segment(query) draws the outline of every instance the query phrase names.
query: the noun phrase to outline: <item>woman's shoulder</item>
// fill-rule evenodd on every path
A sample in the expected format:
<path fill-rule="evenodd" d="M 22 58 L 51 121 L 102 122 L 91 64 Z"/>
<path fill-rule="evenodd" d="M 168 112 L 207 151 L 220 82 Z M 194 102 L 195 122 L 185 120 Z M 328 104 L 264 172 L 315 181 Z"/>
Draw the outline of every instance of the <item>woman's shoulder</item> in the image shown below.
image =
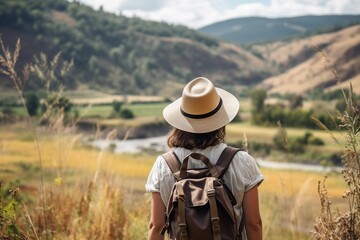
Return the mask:
<path fill-rule="evenodd" d="M 177 147 L 179 148 L 174 148 L 170 151 L 173 151 L 179 159 L 180 161 L 184 158 L 189 154 L 193 152 L 200 153 L 208 157 L 213 164 L 216 163 L 217 160 L 222 152 L 227 146 L 225 143 L 219 143 L 219 144 L 212 146 L 210 146 L 204 149 L 196 149 L 198 148 L 190 149 L 183 148 Z"/>
<path fill-rule="evenodd" d="M 239 157 L 248 158 L 252 159 L 253 158 L 246 150 L 242 149 L 240 149 L 235 156 Z"/>
<path fill-rule="evenodd" d="M 257 164 L 255 160 L 247 151 L 241 150 L 237 152 L 234 157 L 232 163 L 234 165 L 238 168 L 245 167 L 255 167 Z"/>

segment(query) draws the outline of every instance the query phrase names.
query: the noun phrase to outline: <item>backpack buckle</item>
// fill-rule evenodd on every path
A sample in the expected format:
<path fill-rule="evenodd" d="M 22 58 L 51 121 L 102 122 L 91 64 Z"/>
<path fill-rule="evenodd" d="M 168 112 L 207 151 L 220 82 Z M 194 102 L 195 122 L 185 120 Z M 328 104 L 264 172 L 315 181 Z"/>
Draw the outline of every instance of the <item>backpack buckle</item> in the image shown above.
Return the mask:
<path fill-rule="evenodd" d="M 180 232 L 180 239 L 187 239 L 187 235 L 186 224 L 182 223 L 179 224 Z"/>
<path fill-rule="evenodd" d="M 180 230 L 181 229 L 186 229 L 186 224 L 182 223 L 179 223 Z"/>
<path fill-rule="evenodd" d="M 214 197 L 215 195 L 215 189 L 208 189 L 207 192 L 207 196 L 210 197 Z"/>
<path fill-rule="evenodd" d="M 212 219 L 211 217 L 212 227 L 213 231 L 216 232 L 220 231 L 219 218 L 220 217 L 213 217 Z"/>

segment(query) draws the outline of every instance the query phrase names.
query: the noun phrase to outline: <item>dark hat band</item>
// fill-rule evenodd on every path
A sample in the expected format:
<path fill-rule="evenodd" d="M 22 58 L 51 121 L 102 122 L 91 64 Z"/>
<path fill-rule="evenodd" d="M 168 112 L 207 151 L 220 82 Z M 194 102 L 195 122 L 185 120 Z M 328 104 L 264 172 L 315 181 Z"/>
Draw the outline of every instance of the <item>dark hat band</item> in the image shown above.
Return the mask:
<path fill-rule="evenodd" d="M 222 100 L 221 97 L 219 103 L 215 109 L 207 113 L 203 114 L 192 114 L 186 113 L 180 106 L 180 111 L 182 115 L 188 118 L 197 119 L 202 119 L 207 118 L 217 113 L 220 109 L 222 105 Z"/>

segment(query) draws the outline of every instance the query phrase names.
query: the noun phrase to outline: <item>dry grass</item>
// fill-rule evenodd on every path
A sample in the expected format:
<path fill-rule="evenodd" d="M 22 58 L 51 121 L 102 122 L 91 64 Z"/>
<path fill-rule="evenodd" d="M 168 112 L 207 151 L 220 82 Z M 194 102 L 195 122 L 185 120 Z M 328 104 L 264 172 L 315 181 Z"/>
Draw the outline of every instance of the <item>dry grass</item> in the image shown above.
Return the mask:
<path fill-rule="evenodd" d="M 82 197 L 88 194 L 86 183 L 90 181 L 96 170 L 100 171 L 99 176 L 109 176 L 93 185 L 98 187 L 107 185 L 114 191 L 119 188 L 118 194 L 123 198 L 127 223 L 125 224 L 127 239 L 143 239 L 146 234 L 149 210 L 147 195 L 144 196 L 144 186 L 147 175 L 150 170 L 156 156 L 122 154 L 118 155 L 108 151 L 103 152 L 101 156 L 101 166 L 97 164 L 100 154 L 99 150 L 94 149 L 83 146 L 77 140 L 75 144 L 68 144 L 78 138 L 74 136 L 65 136 L 60 142 L 57 135 L 56 138 L 45 137 L 40 143 L 44 158 L 44 168 L 47 176 L 46 181 L 54 193 L 45 200 L 49 203 L 56 203 L 57 195 L 64 191 L 68 201 L 60 204 L 66 206 L 67 212 L 74 212 L 77 208 Z M 321 180 L 323 174 L 310 172 L 261 169 L 266 179 L 260 187 L 261 210 L 263 217 L 265 239 L 308 239 L 315 219 L 320 210 L 317 194 L 317 181 Z M 3 139 L 6 146 L 3 150 L 5 162 L 1 165 L 1 169 L 10 167 L 20 159 L 31 164 L 36 164 L 36 152 L 31 141 L 21 140 L 21 135 L 6 134 L 11 139 Z M 341 180 L 341 176 L 337 174 L 332 174 L 328 182 L 331 194 L 336 202 L 340 201 L 345 185 Z M 56 162 L 58 157 L 52 153 L 59 142 L 62 147 L 60 151 L 63 157 L 62 166 L 62 178 L 57 177 L 58 166 Z M 11 180 L 19 176 L 19 169 L 14 166 L 15 174 L 8 176 Z M 106 193 L 98 188 L 96 193 L 100 200 L 92 199 L 92 201 L 100 201 L 101 196 Z M 98 207 L 98 212 L 104 207 L 100 203 L 92 203 Z M 2 132 L 12 131 L 7 127 L 0 130 Z M 63 185 L 56 185 L 60 178 Z M 29 180 L 28 184 L 36 184 L 36 182 Z M 27 174 L 21 174 L 24 178 Z M 15 149 L 22 149 L 20 152 Z M 51 191 L 46 188 L 46 192 Z M 292 212 L 292 217 L 288 215 Z"/>
<path fill-rule="evenodd" d="M 342 146 L 343 150 L 342 161 L 344 168 L 342 172 L 343 179 L 347 186 L 346 190 L 343 194 L 344 203 L 347 203 L 347 209 L 342 211 L 334 208 L 329 196 L 329 189 L 326 178 L 318 183 L 318 190 L 321 206 L 320 214 L 318 215 L 313 234 L 314 239 L 341 239 L 356 240 L 360 238 L 360 152 L 359 148 L 360 140 L 360 106 L 359 99 L 355 99 L 353 95 L 353 89 L 350 83 L 350 89 L 346 90 L 342 89 L 343 96 L 347 107 L 343 112 L 338 112 L 337 117 L 340 121 L 338 128 L 344 130 L 345 140 L 345 144 Z M 325 52 L 321 51 L 322 55 L 338 84 L 341 84 L 341 79 L 330 60 Z M 328 131 L 328 129 L 320 123 L 318 124 Z M 338 142 L 334 136 L 332 136 L 336 142 Z"/>
<path fill-rule="evenodd" d="M 71 187 L 64 185 L 58 180 L 56 186 L 52 186 L 46 189 L 46 200 L 47 204 L 46 213 L 46 218 L 47 224 L 44 223 L 36 208 L 32 207 L 30 211 L 30 215 L 36 222 L 36 226 L 37 236 L 41 239 L 46 238 L 44 233 L 48 232 L 48 235 L 55 239 L 125 239 L 126 233 L 126 225 L 127 221 L 125 213 L 120 188 L 115 188 L 112 182 L 107 179 L 103 179 L 95 183 L 90 180 L 87 190 L 82 186 L 75 186 Z"/>
<path fill-rule="evenodd" d="M 319 203 L 317 192 L 317 182 L 322 179 L 322 173 L 299 171 L 260 169 L 265 176 L 265 180 L 260 187 L 260 205 L 262 214 L 264 230 L 264 239 L 309 239 L 316 218 L 320 211 Z M 334 202 L 340 202 L 344 190 L 346 186 L 341 180 L 340 174 L 332 173 L 329 183 Z M 345 209 L 347 205 L 339 205 L 340 209 Z"/>
<path fill-rule="evenodd" d="M 127 222 L 120 188 L 115 186 L 110 178 L 103 174 L 99 175 L 103 151 L 98 154 L 94 176 L 91 180 L 78 179 L 74 182 L 70 182 L 68 177 L 71 176 L 65 163 L 71 160 L 71 152 L 79 137 L 73 135 L 74 127 L 64 125 L 64 106 L 60 104 L 63 88 L 57 77 L 65 77 L 73 63 L 59 62 L 59 53 L 51 61 L 43 54 L 35 58 L 35 64 L 25 66 L 23 77 L 18 76 L 15 67 L 20 51 L 20 41 L 17 42 L 14 54 L 0 42 L 2 55 L 0 55 L 1 73 L 7 75 L 13 82 L 27 114 L 27 126 L 31 132 L 33 141 L 20 141 L 14 135 L 8 134 L 1 135 L 6 138 L 1 141 L 1 151 L 5 161 L 1 162 L 6 166 L 11 165 L 9 161 L 16 161 L 27 175 L 39 175 L 40 183 L 40 188 L 29 187 L 30 182 L 18 189 L 31 189 L 36 191 L 12 201 L 7 205 L 1 205 L 0 213 L 1 239 L 125 239 Z M 34 123 L 27 110 L 23 94 L 25 83 L 29 79 L 30 69 L 43 81 L 48 95 L 45 101 L 46 110 L 40 119 L 47 124 L 40 128 Z M 41 167 L 37 171 L 30 166 L 35 164 Z M 21 212 L 17 212 L 17 203 L 22 205 Z M 50 178 L 56 181 L 46 181 L 46 187 L 44 180 Z M 9 173 L 15 173 L 17 178 L 17 172 L 10 169 Z M 83 188 L 84 184 L 88 184 L 88 188 Z M 9 215 L 11 222 L 10 226 L 8 223 Z M 15 213 L 10 215 L 9 210 Z M 31 201 L 27 200 L 29 196 Z"/>

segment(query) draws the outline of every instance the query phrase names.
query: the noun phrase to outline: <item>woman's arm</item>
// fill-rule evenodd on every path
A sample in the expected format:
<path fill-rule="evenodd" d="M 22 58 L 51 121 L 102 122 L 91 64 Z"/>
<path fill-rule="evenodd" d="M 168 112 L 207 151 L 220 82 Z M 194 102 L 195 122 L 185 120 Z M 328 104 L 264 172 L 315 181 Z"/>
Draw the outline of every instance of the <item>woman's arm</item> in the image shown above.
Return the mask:
<path fill-rule="evenodd" d="M 246 192 L 244 196 L 243 205 L 244 214 L 245 220 L 245 226 L 248 240 L 261 240 L 262 238 L 262 224 L 259 207 L 258 193 L 258 189 L 257 187 L 253 187 L 253 188 Z"/>
<path fill-rule="evenodd" d="M 151 209 L 151 213 L 149 227 L 148 236 L 148 240 L 163 240 L 165 236 L 161 235 L 161 231 L 163 227 L 165 224 L 165 206 L 161 198 L 160 193 L 156 192 L 152 192 Z"/>

